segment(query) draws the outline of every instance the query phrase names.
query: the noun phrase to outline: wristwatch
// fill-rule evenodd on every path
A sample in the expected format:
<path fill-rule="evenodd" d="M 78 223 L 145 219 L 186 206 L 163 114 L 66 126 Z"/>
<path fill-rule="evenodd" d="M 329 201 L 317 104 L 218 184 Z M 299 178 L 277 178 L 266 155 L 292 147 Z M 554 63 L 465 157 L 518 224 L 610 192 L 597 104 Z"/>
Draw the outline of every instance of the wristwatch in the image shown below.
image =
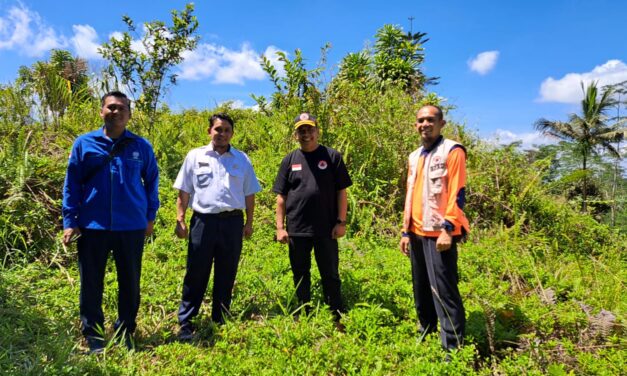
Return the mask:
<path fill-rule="evenodd" d="M 346 225 L 347 223 L 347 221 L 346 220 L 342 220 L 338 218 L 336 221 L 336 224 L 342 225 Z"/>

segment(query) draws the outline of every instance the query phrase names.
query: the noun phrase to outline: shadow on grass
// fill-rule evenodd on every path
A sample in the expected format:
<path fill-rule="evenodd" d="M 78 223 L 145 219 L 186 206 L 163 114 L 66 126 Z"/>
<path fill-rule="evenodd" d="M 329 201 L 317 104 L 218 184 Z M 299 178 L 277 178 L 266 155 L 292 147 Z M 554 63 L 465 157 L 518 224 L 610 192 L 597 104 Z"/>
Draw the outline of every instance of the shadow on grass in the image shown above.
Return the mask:
<path fill-rule="evenodd" d="M 182 340 L 178 338 L 178 333 L 179 329 L 178 324 L 170 325 L 160 325 L 158 330 L 148 333 L 143 333 L 138 339 L 137 351 L 150 351 L 161 346 L 179 343 L 190 344 L 198 347 L 207 348 L 212 348 L 221 337 L 219 325 L 213 322 L 210 317 L 202 311 L 194 320 L 194 324 L 195 330 L 193 338 L 189 340 Z"/>
<path fill-rule="evenodd" d="M 234 316 L 232 319 L 243 321 L 256 321 L 281 316 L 293 316 L 299 314 L 303 307 L 296 297 L 296 289 L 293 284 L 291 278 L 291 270 L 288 269 L 284 271 L 284 275 L 290 274 L 289 283 L 285 281 L 277 284 L 275 280 L 266 279 L 258 277 L 249 285 L 246 292 L 240 290 L 235 298 L 237 301 L 237 311 L 233 312 Z M 312 276 L 311 297 L 310 307 L 329 307 L 324 298 L 321 281 L 318 277 Z M 315 264 L 311 267 L 315 268 Z"/>

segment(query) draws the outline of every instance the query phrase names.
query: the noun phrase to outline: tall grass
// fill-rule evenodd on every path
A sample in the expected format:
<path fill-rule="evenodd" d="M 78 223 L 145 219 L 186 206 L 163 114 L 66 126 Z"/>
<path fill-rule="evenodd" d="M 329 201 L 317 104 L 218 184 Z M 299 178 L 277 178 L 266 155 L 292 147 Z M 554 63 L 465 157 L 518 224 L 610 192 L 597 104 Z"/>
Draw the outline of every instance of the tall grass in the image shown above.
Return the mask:
<path fill-rule="evenodd" d="M 314 270 L 314 312 L 296 319 L 291 315 L 297 309 L 286 247 L 272 241 L 275 195 L 270 191 L 282 157 L 297 146 L 292 136 L 291 121 L 299 109 L 290 107 L 265 113 L 222 107 L 236 118 L 234 145 L 249 154 L 264 189 L 257 197 L 255 235 L 245 244 L 234 294 L 233 315 L 224 326 L 217 327 L 209 321 L 210 294 L 199 318 L 199 337 L 189 345 L 175 341 L 177 311 L 185 266 L 186 244 L 173 236 L 176 191 L 170 186 L 188 150 L 208 143 L 207 120 L 211 111 L 190 110 L 175 114 L 163 109 L 150 137 L 161 168 L 160 198 L 163 204 L 156 221 L 156 233 L 146 245 L 142 281 L 142 298 L 137 337 L 139 351 L 130 353 L 112 343 L 102 357 L 84 357 L 78 326 L 78 274 L 74 247 L 62 248 L 59 242 L 61 190 L 69 148 L 75 136 L 101 126 L 95 103 L 73 104 L 60 119 L 57 130 L 45 129 L 37 123 L 0 117 L 0 253 L 0 372 L 10 374 L 173 374 L 208 373 L 233 374 L 491 374 L 618 374 L 625 366 L 624 314 L 625 240 L 619 233 L 570 208 L 567 202 L 546 192 L 541 180 L 547 166 L 541 162 L 531 166 L 525 156 L 512 147 L 490 147 L 454 121 L 445 128 L 447 135 L 463 142 L 468 151 L 468 214 L 474 228 L 468 243 L 460 246 L 460 288 L 467 309 L 467 345 L 454 355 L 451 363 L 443 363 L 438 336 L 418 336 L 412 294 L 409 262 L 397 249 L 407 154 L 419 144 L 412 124 L 415 110 L 419 105 L 400 91 L 374 95 L 355 90 L 326 104 L 321 142 L 342 151 L 355 184 L 349 190 L 349 233 L 340 243 L 342 287 L 349 311 L 342 319 L 346 332 L 336 331 L 329 311 L 323 306 L 319 276 Z M 108 266 L 104 304 L 107 320 L 107 337 L 116 314 L 117 284 L 112 264 Z M 142 135 L 141 114 L 136 114 L 130 129 Z"/>

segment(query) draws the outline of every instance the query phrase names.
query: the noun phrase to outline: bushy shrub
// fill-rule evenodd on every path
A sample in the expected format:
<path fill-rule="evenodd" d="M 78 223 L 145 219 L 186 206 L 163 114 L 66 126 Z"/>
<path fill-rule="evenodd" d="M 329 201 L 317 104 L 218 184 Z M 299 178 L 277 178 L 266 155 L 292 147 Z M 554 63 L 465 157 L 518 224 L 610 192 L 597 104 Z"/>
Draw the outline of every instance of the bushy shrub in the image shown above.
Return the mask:
<path fill-rule="evenodd" d="M 552 240 L 555 247 L 562 251 L 594 254 L 619 235 L 607 226 L 596 222 L 592 216 L 582 214 L 573 209 L 564 199 L 547 192 L 548 188 L 542 182 L 543 178 L 548 172 L 548 162 L 542 160 L 529 164 L 527 158 L 514 145 L 504 146 L 492 146 L 479 142 L 468 149 L 468 189 L 466 213 L 471 221 L 471 227 L 496 230 L 501 227 L 512 228 L 522 235 L 537 232 Z"/>

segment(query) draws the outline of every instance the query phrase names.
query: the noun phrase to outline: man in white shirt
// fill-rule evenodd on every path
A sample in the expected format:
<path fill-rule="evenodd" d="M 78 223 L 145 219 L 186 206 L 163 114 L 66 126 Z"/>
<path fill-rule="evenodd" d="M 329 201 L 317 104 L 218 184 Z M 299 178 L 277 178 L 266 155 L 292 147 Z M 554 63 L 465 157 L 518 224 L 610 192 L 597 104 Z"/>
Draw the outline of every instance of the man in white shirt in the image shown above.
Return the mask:
<path fill-rule="evenodd" d="M 176 235 L 180 238 L 188 237 L 185 215 L 188 205 L 193 211 L 189 228 L 187 267 L 183 285 L 182 299 L 178 314 L 180 327 L 179 338 L 183 340 L 192 339 L 194 331 L 192 320 L 198 313 L 207 287 L 212 265 L 215 264 L 212 306 L 212 320 L 217 323 L 223 323 L 229 312 L 233 288 L 242 247 L 242 237 L 249 238 L 253 233 L 254 194 L 261 190 L 248 156 L 230 145 L 234 127 L 234 121 L 226 114 L 218 113 L 210 117 L 208 132 L 211 139 L 211 144 L 189 151 L 173 186 L 178 189 Z M 243 209 L 246 213 L 245 223 Z"/>

